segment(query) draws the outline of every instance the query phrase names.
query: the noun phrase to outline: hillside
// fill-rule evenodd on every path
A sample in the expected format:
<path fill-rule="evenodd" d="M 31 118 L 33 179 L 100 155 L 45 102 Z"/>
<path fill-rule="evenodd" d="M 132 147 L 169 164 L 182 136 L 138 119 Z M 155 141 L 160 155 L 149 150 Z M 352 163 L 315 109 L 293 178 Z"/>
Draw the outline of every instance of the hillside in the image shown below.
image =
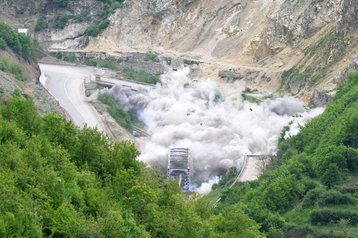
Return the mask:
<path fill-rule="evenodd" d="M 279 153 L 265 173 L 258 181 L 238 184 L 232 188 L 228 189 L 231 177 L 224 177 L 214 191 L 206 197 L 186 197 L 175 182 L 165 180 L 157 170 L 146 167 L 135 159 L 138 153 L 134 145 L 126 141 L 114 142 L 96 130 L 86 128 L 79 130 L 70 122 L 66 122 L 61 116 L 51 113 L 40 117 L 30 99 L 14 97 L 0 103 L 0 163 L 1 191 L 0 236 L 6 237 L 187 237 L 354 237 L 357 232 L 358 214 L 356 208 L 358 202 L 357 191 L 358 150 L 357 145 L 358 74 L 353 74 L 347 84 L 340 89 L 337 95 L 324 114 L 315 119 L 296 136 L 286 140 L 281 139 Z M 219 193 L 221 200 L 215 208 L 212 203 Z"/>
<path fill-rule="evenodd" d="M 251 238 L 257 237 L 282 238 L 356 238 L 358 233 L 358 47 L 358 0 L 161 0 L 84 0 L 8 0 L 0 4 L 0 237 L 86 237 Z M 195 162 L 191 170 L 192 188 L 187 194 L 182 191 L 176 180 L 166 180 L 168 149 L 174 147 L 188 147 Z M 75 114 L 88 107 L 88 113 L 80 116 L 81 124 L 76 125 L 39 81 L 41 73 L 38 62 L 51 65 L 47 79 L 55 83 L 53 88 L 73 110 Z M 271 161 L 265 160 L 252 178 L 264 171 L 256 181 L 240 182 L 238 174 L 250 156 L 270 158 L 276 152 Z M 101 120 L 108 131 L 101 132 L 88 126 L 88 119 L 96 111 L 94 122 Z M 128 142 L 115 133 L 126 133 L 124 127 L 131 133 Z M 326 111 L 303 127 L 315 109 L 313 115 Z M 207 193 L 215 182 L 209 195 L 196 194 L 202 186 Z M 289 136 L 290 125 L 296 126 L 297 135 Z M 28 34 L 19 33 L 18 28 L 28 28 Z"/>
<path fill-rule="evenodd" d="M 70 122 L 66 122 L 61 116 L 51 113 L 41 117 L 37 112 L 31 100 L 19 97 L 14 97 L 0 103 L 0 176 L 1 180 L 0 237 L 154 237 L 196 237 L 263 237 L 258 230 L 259 226 L 238 208 L 234 210 L 224 210 L 219 213 L 214 213 L 203 203 L 195 199 L 188 199 L 175 181 L 168 181 L 155 169 L 147 168 L 135 158 L 139 153 L 132 143 L 126 141 L 114 142 L 104 135 L 94 129 L 86 128 L 79 130 Z M 240 225 L 235 225 L 240 220 Z"/>
<path fill-rule="evenodd" d="M 52 1 L 48 0 L 28 1 L 24 4 L 19 0 L 13 0 L 3 6 L 0 18 L 16 26 L 28 28 L 45 47 L 54 50 L 78 50 L 113 53 L 124 52 L 152 52 L 169 57 L 180 57 L 193 58 L 201 62 L 197 78 L 215 78 L 221 80 L 243 80 L 252 88 L 274 91 L 281 90 L 299 97 L 308 104 L 312 103 L 319 106 L 327 103 L 335 93 L 336 87 L 345 80 L 350 73 L 358 69 L 357 59 L 358 55 L 357 34 L 357 2 L 353 0 L 331 0 L 319 1 L 315 0 L 295 1 L 282 0 L 276 1 L 261 0 L 257 1 L 244 0 L 240 1 L 219 0 L 214 3 L 204 0 L 176 0 L 154 1 L 150 0 L 102 1 L 97 0 L 79 1 Z"/>
<path fill-rule="evenodd" d="M 358 176 L 358 72 L 351 76 L 348 84 L 340 88 L 334 100 L 322 115 L 314 119 L 296 136 L 284 140 L 285 131 L 282 132 L 282 138 L 279 143 L 279 149 L 277 157 L 273 159 L 269 168 L 257 181 L 249 183 L 241 183 L 230 189 L 229 186 L 235 174 L 230 175 L 222 180 L 210 196 L 214 199 L 221 197 L 217 210 L 228 209 L 238 206 L 242 207 L 249 216 L 261 225 L 261 230 L 271 237 L 356 237 L 358 220 L 358 189 L 357 184 Z"/>
<path fill-rule="evenodd" d="M 37 57 L 41 53 L 37 42 L 33 41 L 30 37 L 18 32 L 14 29 L 4 23 L 0 22 L 0 96 L 3 98 L 7 98 L 13 94 L 18 95 L 25 95 L 34 98 L 35 103 L 41 112 L 55 111 L 64 113 L 62 109 L 58 105 L 58 104 L 39 83 L 40 71 L 37 61 Z"/>

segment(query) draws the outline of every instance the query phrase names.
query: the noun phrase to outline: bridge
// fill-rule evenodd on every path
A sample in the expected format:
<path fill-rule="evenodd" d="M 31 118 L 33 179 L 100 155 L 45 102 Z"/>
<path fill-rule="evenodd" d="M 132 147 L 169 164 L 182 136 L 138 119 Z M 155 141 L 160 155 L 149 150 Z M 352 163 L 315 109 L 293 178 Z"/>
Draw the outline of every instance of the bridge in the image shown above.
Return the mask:
<path fill-rule="evenodd" d="M 189 190 L 190 182 L 190 171 L 191 173 L 190 166 L 190 162 L 189 149 L 187 148 L 171 148 L 170 151 L 168 159 L 167 178 L 168 179 L 177 179 L 179 184 L 183 191 L 187 191 Z"/>

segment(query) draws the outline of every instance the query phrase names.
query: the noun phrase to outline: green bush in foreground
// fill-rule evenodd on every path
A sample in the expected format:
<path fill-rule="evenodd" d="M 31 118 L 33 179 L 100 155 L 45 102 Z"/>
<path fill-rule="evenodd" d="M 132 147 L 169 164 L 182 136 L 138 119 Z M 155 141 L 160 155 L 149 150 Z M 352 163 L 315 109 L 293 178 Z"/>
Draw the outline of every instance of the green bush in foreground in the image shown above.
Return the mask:
<path fill-rule="evenodd" d="M 6 101 L 2 101 L 0 105 L 0 214 L 0 237 L 141 237 L 145 238 L 152 237 L 183 238 L 262 237 L 258 230 L 259 226 L 245 215 L 239 207 L 214 214 L 206 202 L 196 199 L 187 199 L 180 189 L 176 181 L 168 181 L 156 170 L 146 167 L 136 159 L 138 151 L 133 144 L 127 141 L 115 142 L 96 130 L 88 128 L 78 129 L 70 122 L 65 121 L 61 116 L 51 113 L 42 117 L 38 114 L 32 100 L 14 97 Z"/>

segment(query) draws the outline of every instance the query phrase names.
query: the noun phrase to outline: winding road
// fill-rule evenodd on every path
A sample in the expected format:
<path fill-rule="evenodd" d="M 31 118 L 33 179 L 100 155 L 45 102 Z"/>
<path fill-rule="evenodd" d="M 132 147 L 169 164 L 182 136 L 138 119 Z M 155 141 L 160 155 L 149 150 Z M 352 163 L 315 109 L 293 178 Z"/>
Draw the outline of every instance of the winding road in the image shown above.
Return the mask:
<path fill-rule="evenodd" d="M 42 84 L 56 99 L 59 103 L 69 114 L 74 124 L 80 127 L 84 127 L 86 125 L 89 127 L 96 128 L 103 132 L 104 126 L 101 117 L 95 109 L 89 104 L 88 100 L 85 96 L 84 89 L 84 84 L 85 80 L 89 80 L 96 73 L 93 69 L 85 67 L 73 66 L 60 65 L 40 64 L 42 75 L 40 80 Z"/>

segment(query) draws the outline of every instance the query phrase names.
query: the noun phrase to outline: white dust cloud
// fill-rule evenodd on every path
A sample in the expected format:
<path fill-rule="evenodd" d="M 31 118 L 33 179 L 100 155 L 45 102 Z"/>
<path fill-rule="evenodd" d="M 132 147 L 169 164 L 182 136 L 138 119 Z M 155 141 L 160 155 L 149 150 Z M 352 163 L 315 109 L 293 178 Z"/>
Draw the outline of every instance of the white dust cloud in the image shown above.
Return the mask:
<path fill-rule="evenodd" d="M 303 103 L 293 98 L 286 97 L 282 98 L 268 99 L 258 105 L 242 100 L 240 88 L 234 84 L 219 85 L 214 81 L 209 80 L 196 82 L 191 82 L 188 77 L 189 68 L 170 72 L 162 76 L 162 84 L 152 88 L 143 88 L 134 90 L 124 86 L 115 86 L 109 91 L 116 100 L 127 110 L 137 113 L 138 117 L 144 122 L 147 130 L 151 137 L 144 147 L 140 148 L 141 152 L 139 159 L 147 164 L 159 166 L 166 168 L 169 149 L 173 147 L 184 147 L 190 149 L 193 166 L 193 183 L 200 181 L 210 181 L 204 184 L 197 190 L 205 193 L 209 191 L 213 183 L 217 182 L 217 176 L 223 175 L 229 168 L 234 167 L 240 169 L 245 155 L 256 154 L 275 154 L 278 137 L 282 129 L 292 121 L 292 127 L 286 136 L 295 135 L 301 126 L 314 116 L 318 115 L 324 109 L 316 109 L 309 111 L 305 109 Z"/>

